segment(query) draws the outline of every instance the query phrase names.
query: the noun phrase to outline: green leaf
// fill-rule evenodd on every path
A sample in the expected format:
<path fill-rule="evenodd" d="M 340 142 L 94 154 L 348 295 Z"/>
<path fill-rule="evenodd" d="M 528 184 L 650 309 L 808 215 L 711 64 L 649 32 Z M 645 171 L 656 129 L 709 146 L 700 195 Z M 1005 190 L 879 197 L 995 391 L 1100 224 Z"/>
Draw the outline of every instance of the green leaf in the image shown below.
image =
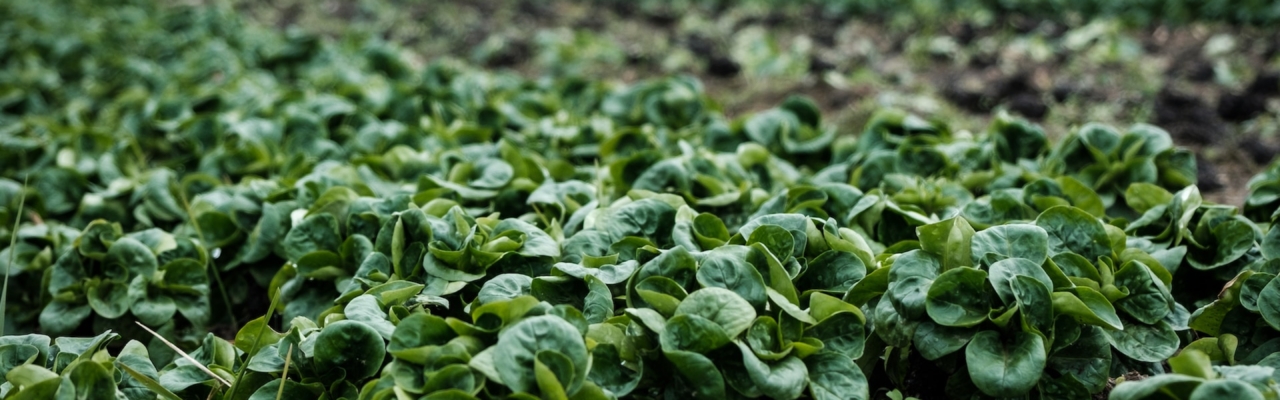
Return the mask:
<path fill-rule="evenodd" d="M 711 399 L 725 398 L 725 381 L 722 375 L 711 360 L 698 353 L 681 351 L 669 351 L 664 353 L 665 357 L 670 361 L 686 380 L 689 385 L 693 386 L 697 396 Z"/>
<path fill-rule="evenodd" d="M 154 379 L 154 367 L 152 367 L 152 376 L 149 376 L 130 366 L 124 363 L 118 363 L 117 365 L 128 374 L 133 379 L 143 384 L 146 389 L 161 397 L 170 400 L 180 400 L 180 397 L 163 387 Z"/>
<path fill-rule="evenodd" d="M 125 237 L 112 244 L 105 260 L 108 266 L 117 265 L 121 268 L 129 271 L 130 275 L 141 275 L 149 278 L 158 270 L 158 262 L 150 248 L 133 238 Z M 126 278 L 122 276 L 112 278 Z"/>
<path fill-rule="evenodd" d="M 788 356 L 777 362 L 769 363 L 759 360 L 747 346 L 741 342 L 735 342 L 741 351 L 743 363 L 752 381 L 765 395 L 775 399 L 798 399 L 806 385 L 808 377 L 808 371 L 806 365 L 798 358 L 794 356 Z"/>
<path fill-rule="evenodd" d="M 1126 381 L 1115 386 L 1110 395 L 1112 400 L 1136 400 L 1145 399 L 1159 392 L 1176 393 L 1190 393 L 1205 381 L 1199 378 L 1176 374 L 1162 374 L 1135 381 Z"/>
<path fill-rule="evenodd" d="M 971 327 L 955 327 L 939 325 L 931 321 L 924 321 L 916 328 L 912 342 L 915 350 L 919 351 L 921 356 L 928 360 L 935 360 L 959 350 L 969 343 L 977 330 Z"/>
<path fill-rule="evenodd" d="M 39 320 L 42 331 L 47 334 L 56 335 L 70 333 L 81 324 L 83 320 L 89 316 L 93 311 L 89 304 L 71 304 L 55 300 L 46 305 L 43 309 L 40 315 Z"/>
<path fill-rule="evenodd" d="M 928 289 L 926 300 L 926 307 L 929 317 L 939 325 L 957 327 L 972 327 L 986 320 L 991 309 L 987 300 L 989 287 L 987 283 L 987 273 L 976 268 L 963 267 L 950 270 L 940 275 Z"/>
<path fill-rule="evenodd" d="M 758 226 L 750 232 L 746 242 L 749 245 L 759 243 L 767 249 L 769 253 L 781 259 L 784 259 L 796 253 L 796 240 L 788 230 L 778 225 L 766 224 Z"/>
<path fill-rule="evenodd" d="M 790 341 L 783 337 L 778 322 L 769 316 L 762 316 L 757 318 L 746 334 L 746 342 L 757 357 L 767 361 L 776 361 L 792 353 L 795 348 L 795 343 Z M 809 343 L 801 342 L 803 346 Z"/>
<path fill-rule="evenodd" d="M 861 309 L 854 305 L 843 301 L 837 298 L 818 292 L 814 292 L 809 298 L 810 307 L 809 311 L 814 318 L 819 321 L 824 320 L 837 313 L 846 311 L 865 319 Z"/>
<path fill-rule="evenodd" d="M 700 213 L 694 219 L 692 225 L 692 232 L 699 244 L 704 249 L 714 249 L 728 242 L 730 235 L 728 230 L 722 220 L 713 214 L 707 213 Z"/>
<path fill-rule="evenodd" d="M 882 297 L 874 306 L 874 310 L 871 314 L 871 320 L 874 330 L 878 337 L 890 346 L 904 348 L 908 346 L 920 321 L 906 319 L 895 311 L 890 302 Z"/>
<path fill-rule="evenodd" d="M 1128 186 L 1124 193 L 1124 199 L 1126 204 L 1140 214 L 1144 213 L 1158 205 L 1164 205 L 1170 203 L 1174 196 L 1166 190 L 1154 184 L 1138 182 Z"/>
<path fill-rule="evenodd" d="M 267 382 L 253 392 L 247 400 L 293 400 L 313 398 L 317 398 L 323 390 L 323 386 L 317 383 L 305 384 L 290 380 L 273 379 Z M 279 389 L 283 386 L 283 390 Z"/>
<path fill-rule="evenodd" d="M 1209 238 L 1199 240 L 1207 249 L 1203 250 L 1193 249 L 1189 251 L 1186 260 L 1192 267 L 1203 270 L 1208 270 L 1217 268 L 1227 265 L 1240 258 L 1255 247 L 1258 239 L 1256 230 L 1252 223 L 1242 217 L 1237 216 L 1212 226 L 1209 230 Z M 1202 237 L 1200 231 L 1205 225 L 1203 221 L 1197 231 L 1196 238 Z"/>
<path fill-rule="evenodd" d="M 796 287 L 802 291 L 809 290 L 821 290 L 846 292 L 867 275 L 867 267 L 860 257 L 851 252 L 836 250 L 829 250 L 808 261 L 808 269 L 796 280 Z"/>
<path fill-rule="evenodd" d="M 1050 289 L 1037 280 L 1028 276 L 1018 275 L 1010 283 L 1022 320 L 1024 330 L 1028 330 L 1046 336 L 1047 343 L 1050 339 L 1054 325 L 1054 317 Z"/>
<path fill-rule="evenodd" d="M 1111 254 L 1110 241 L 1102 222 L 1096 217 L 1078 208 L 1067 206 L 1057 206 L 1046 210 L 1037 217 L 1035 224 L 1045 230 L 1048 234 L 1048 244 L 1051 254 L 1070 252 L 1078 254 L 1089 260 L 1093 260 Z"/>
<path fill-rule="evenodd" d="M 114 377 L 111 372 L 97 362 L 89 361 L 81 361 L 72 364 L 65 372 L 67 378 L 74 386 L 77 400 L 114 400 L 117 387 Z"/>
<path fill-rule="evenodd" d="M 476 297 L 477 306 L 503 300 L 508 300 L 529 294 L 532 281 L 532 277 L 521 274 L 509 274 L 497 275 L 484 283 Z"/>
<path fill-rule="evenodd" d="M 1141 322 L 1151 324 L 1163 319 L 1172 309 L 1173 299 L 1165 287 L 1144 264 L 1138 261 L 1131 261 L 1124 264 L 1115 274 L 1115 286 L 1128 289 L 1129 295 L 1114 302 L 1115 307 Z"/>
<path fill-rule="evenodd" d="M 872 299 L 884 293 L 887 289 L 889 275 L 891 268 L 878 268 L 871 271 L 868 275 L 853 286 L 845 295 L 843 300 L 852 304 L 859 305 L 865 304 Z"/>
<path fill-rule="evenodd" d="M 798 214 L 770 214 L 753 218 L 745 224 L 739 229 L 739 233 L 745 238 L 750 238 L 756 229 L 762 226 L 769 225 L 777 226 L 783 228 L 791 234 L 793 238 L 793 252 L 790 254 L 774 254 L 776 257 L 783 258 L 790 256 L 800 257 L 807 247 L 808 239 L 808 226 L 810 223 L 808 217 Z"/>
<path fill-rule="evenodd" d="M 932 253 L 940 258 L 943 272 L 960 266 L 973 266 L 972 247 L 972 241 L 975 231 L 963 217 L 954 217 L 950 219 L 935 223 L 921 226 L 916 229 L 923 250 Z"/>
<path fill-rule="evenodd" d="M 1049 376 L 1045 376 L 1037 383 L 1037 388 L 1043 398 L 1090 398 L 1090 393 L 1086 387 L 1073 375 L 1063 375 L 1056 378 Z"/>
<path fill-rule="evenodd" d="M 746 261 L 746 257 L 751 248 L 741 246 L 722 246 L 704 253 L 697 268 L 696 277 L 698 283 L 704 287 L 713 287 L 727 289 L 732 291 L 755 307 L 763 307 L 767 300 L 765 281 L 760 273 L 753 265 Z"/>
<path fill-rule="evenodd" d="M 658 311 L 664 315 L 673 315 L 680 302 L 688 296 L 685 290 L 676 282 L 669 278 L 661 276 L 651 276 L 638 283 L 635 288 L 636 293 L 652 308 Z"/>
<path fill-rule="evenodd" d="M 1214 380 L 1203 383 L 1194 389 L 1191 393 L 1190 398 L 1192 400 L 1231 399 L 1250 400 L 1261 400 L 1267 398 L 1259 390 L 1247 383 L 1235 380 Z"/>
<path fill-rule="evenodd" d="M 542 230 L 533 225 L 523 221 L 509 218 L 505 219 L 493 228 L 492 235 L 497 236 L 501 235 L 506 232 L 513 231 L 524 234 L 524 241 L 517 253 L 527 257 L 560 257 L 560 247 L 558 243 Z"/>
<path fill-rule="evenodd" d="M 1259 293 L 1257 299 L 1257 309 L 1267 324 L 1276 329 L 1280 329 L 1280 280 L 1272 279 Z"/>
<path fill-rule="evenodd" d="M 1032 389 L 1040 378 L 1046 365 L 1046 349 L 1041 336 L 1024 332 L 1012 332 L 1010 337 L 1002 338 L 1000 333 L 988 330 L 976 333 L 966 349 L 966 361 L 969 374 L 975 385 L 985 394 L 998 397 L 1008 397 L 1023 396 Z"/>
<path fill-rule="evenodd" d="M 244 324 L 237 333 L 234 339 L 235 346 L 242 351 L 248 354 L 256 354 L 261 349 L 269 345 L 279 342 L 284 335 L 277 332 L 268 325 L 269 320 L 268 316 L 263 316 L 250 321 Z M 253 347 L 256 342 L 258 347 Z"/>
<path fill-rule="evenodd" d="M 1273 224 L 1262 239 L 1260 245 L 1260 250 L 1264 258 L 1271 259 L 1280 258 L 1280 227 Z"/>
<path fill-rule="evenodd" d="M 554 264 L 554 268 L 568 275 L 581 279 L 589 275 L 593 276 L 605 283 L 609 285 L 620 283 L 629 279 L 640 265 L 634 260 L 629 260 L 620 263 L 601 266 L 597 268 L 590 268 L 575 264 L 561 262 Z"/>
<path fill-rule="evenodd" d="M 1047 361 L 1047 368 L 1054 370 L 1061 374 L 1073 376 L 1088 389 L 1089 393 L 1096 393 L 1104 389 L 1110 374 L 1112 352 L 1103 333 L 1103 328 L 1088 325 L 1081 327 L 1080 337 L 1073 343 L 1054 353 Z"/>
<path fill-rule="evenodd" d="M 783 295 L 772 288 L 766 288 L 766 292 L 772 304 L 791 317 L 806 324 L 815 324 L 818 322 L 804 310 L 800 309 L 798 305 L 794 303 Z"/>
<path fill-rule="evenodd" d="M 223 247 L 234 243 L 240 239 L 241 232 L 231 217 L 224 213 L 216 211 L 206 211 L 199 214 L 195 219 L 201 230 L 203 240 L 208 243 L 210 247 L 215 248 Z"/>
<path fill-rule="evenodd" d="M 643 363 L 630 363 L 624 364 L 617 346 L 610 344 L 599 344 L 591 351 L 592 361 L 588 381 L 597 384 L 602 388 L 620 397 L 628 395 L 639 385 L 643 372 Z"/>
<path fill-rule="evenodd" d="M 345 369 L 347 379 L 357 381 L 377 374 L 381 369 L 385 354 L 385 344 L 377 331 L 365 324 L 354 321 L 344 320 L 327 325 L 320 332 L 315 342 L 314 361 L 317 369 L 324 371 L 339 368 Z"/>
<path fill-rule="evenodd" d="M 682 247 L 676 247 L 669 250 L 662 251 L 661 253 L 645 262 L 641 266 L 632 276 L 628 283 L 628 295 L 626 299 L 629 306 L 644 306 L 645 304 L 641 298 L 634 293 L 635 285 L 651 276 L 664 276 L 670 278 L 685 287 L 689 286 L 695 278 L 697 266 L 697 259 Z"/>
<path fill-rule="evenodd" d="M 660 341 L 663 351 L 667 352 L 680 351 L 685 351 L 704 354 L 728 344 L 732 340 L 717 323 L 697 315 L 684 314 L 675 316 L 666 321 L 666 327 L 660 334 Z"/>
<path fill-rule="evenodd" d="M 370 294 L 363 294 L 353 299 L 344 307 L 343 312 L 348 320 L 359 322 L 364 324 L 372 328 L 385 339 L 390 340 L 396 326 L 387 319 L 387 314 L 383 310 L 376 297 Z"/>
<path fill-rule="evenodd" d="M 339 225 L 337 220 L 333 215 L 326 213 L 308 215 L 299 223 L 291 228 L 281 243 L 286 257 L 291 260 L 298 260 L 308 253 L 322 250 L 335 251 L 340 247 L 342 240 L 339 234 Z"/>
<path fill-rule="evenodd" d="M 1049 236 L 1044 229 L 1035 225 L 1021 224 L 1011 224 L 991 227 L 977 233 L 973 236 L 971 254 L 974 265 L 991 265 L 997 261 L 1009 258 L 1023 258 L 1040 266 L 1048 256 Z"/>
<path fill-rule="evenodd" d="M 1104 295 L 1091 288 L 1085 287 L 1076 287 L 1073 292 L 1055 292 L 1051 293 L 1055 313 L 1069 315 L 1078 318 L 1081 322 L 1116 330 L 1123 329 L 1123 325 L 1114 308 Z"/>
<path fill-rule="evenodd" d="M 1038 281 L 1046 287 L 1053 288 L 1054 286 L 1052 281 L 1041 265 L 1022 258 L 1013 258 L 998 261 L 990 265 L 988 278 L 999 297 L 1007 306 L 1015 303 L 1014 289 L 1011 285 L 1017 276 L 1025 276 Z"/>
<path fill-rule="evenodd" d="M 538 385 L 535 370 L 535 358 L 538 353 L 545 350 L 553 350 L 561 353 L 569 359 L 574 367 L 574 376 L 563 383 L 566 393 L 575 393 L 586 379 L 589 362 L 587 349 L 582 336 L 574 326 L 562 319 L 554 316 L 544 315 L 524 319 L 500 333 L 498 341 L 494 348 L 494 366 L 503 383 L 515 391 L 532 392 Z"/>
<path fill-rule="evenodd" d="M 828 352 L 819 352 L 803 359 L 808 372 L 810 394 L 816 400 L 834 400 L 845 399 L 862 400 L 870 398 L 869 385 L 862 371 L 850 358 L 838 353 Z"/>
<path fill-rule="evenodd" d="M 1238 298 L 1241 306 L 1250 311 L 1260 312 L 1260 302 L 1261 296 L 1267 285 L 1275 278 L 1274 274 L 1258 272 L 1246 277 L 1238 274 L 1236 280 L 1244 278 L 1241 284 Z"/>
<path fill-rule="evenodd" d="M 615 240 L 630 236 L 636 236 L 648 238 L 659 244 L 669 243 L 670 234 L 674 224 L 675 209 L 666 203 L 656 199 L 641 199 L 617 207 L 603 208 L 593 224 L 587 227 L 604 231 Z"/>
<path fill-rule="evenodd" d="M 585 278 L 588 288 L 588 294 L 584 301 L 583 314 L 589 323 L 600 323 L 614 316 L 614 305 L 611 291 L 607 285 L 593 275 Z M 649 279 L 667 279 L 664 277 L 652 277 Z M 638 288 L 638 291 L 643 289 Z"/>
<path fill-rule="evenodd" d="M 397 358 L 420 364 L 425 363 L 425 359 L 422 354 L 413 350 L 433 346 L 443 345 L 458 335 L 448 326 L 445 320 L 437 316 L 426 314 L 413 314 L 403 319 L 397 324 L 387 347 L 387 351 Z"/>
<path fill-rule="evenodd" d="M 783 267 L 781 260 L 776 257 L 760 243 L 755 243 L 750 246 L 747 259 L 761 274 L 763 279 L 767 285 L 766 289 L 770 289 L 778 293 L 790 303 L 798 303 L 798 294 L 791 279 L 793 275 Z"/>
<path fill-rule="evenodd" d="M 23 364 L 15 367 L 6 373 L 5 377 L 7 382 L 15 386 L 29 386 L 51 380 L 58 379 L 59 375 L 43 367 L 29 364 Z"/>
<path fill-rule="evenodd" d="M 0 345 L 0 375 L 6 374 L 15 367 L 36 361 L 37 357 L 41 356 L 41 352 L 36 346 L 25 344 L 15 344 L 8 344 Z M 36 363 L 36 365 L 43 365 L 43 363 Z"/>
<path fill-rule="evenodd" d="M 97 260 L 103 260 L 114 242 L 123 235 L 121 224 L 100 220 L 94 220 L 85 227 L 80 235 L 75 241 L 75 245 L 79 253 L 86 257 Z"/>
<path fill-rule="evenodd" d="M 1177 355 L 1167 360 L 1173 373 L 1198 377 L 1206 379 L 1212 379 L 1217 377 L 1217 373 L 1211 369 L 1211 356 L 1194 348 L 1189 348 L 1183 350 Z"/>
<path fill-rule="evenodd" d="M 86 288 L 86 293 L 90 307 L 100 316 L 111 319 L 122 317 L 129 310 L 131 303 L 128 293 L 128 287 L 125 283 L 116 281 L 99 281 L 95 282 L 91 281 Z"/>
<path fill-rule="evenodd" d="M 862 356 L 866 339 L 864 320 L 858 315 L 851 312 L 839 312 L 825 318 L 817 324 L 805 330 L 805 336 L 821 339 L 825 350 L 841 354 L 852 359 L 858 358 Z"/>
<path fill-rule="evenodd" d="M 177 309 L 174 300 L 170 297 L 166 295 L 157 295 L 153 297 L 145 297 L 134 303 L 129 307 L 130 312 L 142 322 L 147 325 L 154 326 L 158 326 L 163 324 L 172 318 Z"/>
<path fill-rule="evenodd" d="M 1150 325 L 1133 322 L 1126 323 L 1123 330 L 1103 330 L 1104 334 L 1110 344 L 1123 354 L 1137 361 L 1150 362 L 1160 362 L 1174 355 L 1178 351 L 1179 341 L 1176 332 L 1163 321 Z"/>
<path fill-rule="evenodd" d="M 729 338 L 735 338 L 749 327 L 756 316 L 755 309 L 743 299 L 735 293 L 726 289 L 711 287 L 707 287 L 693 292 L 681 302 L 676 310 L 675 315 L 691 314 L 705 318 L 718 324 L 722 327 Z"/>
<path fill-rule="evenodd" d="M 1081 209 L 1094 216 L 1101 217 L 1105 217 L 1105 207 L 1102 200 L 1099 195 L 1087 186 L 1071 176 L 1061 176 L 1054 179 L 1062 188 L 1064 193 L 1071 201 L 1072 205 Z"/>
<path fill-rule="evenodd" d="M 298 274 L 306 278 L 326 280 L 335 280 L 346 275 L 346 271 L 342 268 L 343 264 L 341 256 L 334 252 L 321 250 L 308 253 L 297 260 L 295 264 Z"/>
<path fill-rule="evenodd" d="M 537 352 L 534 359 L 535 363 L 534 369 L 537 386 L 544 399 L 567 400 L 568 396 L 561 382 L 574 380 L 574 363 L 566 356 L 554 350 L 542 350 Z"/>
<path fill-rule="evenodd" d="M 449 391 L 460 391 L 464 394 L 475 390 L 477 377 L 466 364 L 450 364 L 429 373 L 422 387 L 422 391 L 432 394 L 436 392 Z M 563 367 L 563 364 L 557 363 L 557 367 Z M 544 358 L 552 358 L 552 356 L 544 356 Z"/>
<path fill-rule="evenodd" d="M 898 256 L 891 267 L 890 272 L 888 289 L 885 293 L 885 298 L 889 299 L 897 312 L 909 319 L 916 319 L 925 313 L 925 307 L 926 293 L 942 269 L 938 259 L 929 253 L 919 250 L 914 250 Z"/>

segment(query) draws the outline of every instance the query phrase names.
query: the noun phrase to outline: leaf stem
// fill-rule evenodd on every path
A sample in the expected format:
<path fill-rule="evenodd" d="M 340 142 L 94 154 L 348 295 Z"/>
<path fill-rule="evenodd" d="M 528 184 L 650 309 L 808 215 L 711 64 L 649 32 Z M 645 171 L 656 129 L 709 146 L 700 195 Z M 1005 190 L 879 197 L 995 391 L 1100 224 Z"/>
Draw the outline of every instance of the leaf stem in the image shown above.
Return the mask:
<path fill-rule="evenodd" d="M 22 190 L 19 192 L 20 196 L 20 203 L 15 217 L 14 226 L 10 233 L 11 239 L 8 249 L 9 251 L 9 258 L 4 271 L 3 287 L 0 291 L 0 336 L 4 336 L 7 308 L 7 289 L 16 251 L 15 246 L 23 210 L 25 205 L 25 194 L 29 181 L 29 174 L 24 180 Z"/>
<path fill-rule="evenodd" d="M 269 326 L 271 318 L 273 318 L 278 300 L 282 295 L 281 289 L 277 289 L 276 296 L 271 297 L 269 307 L 267 313 L 264 317 L 263 321 L 263 325 L 259 328 L 252 347 L 250 347 L 252 354 L 246 352 L 246 359 L 240 366 L 237 376 L 237 386 L 231 390 L 232 399 L 238 393 L 240 388 L 239 383 L 247 371 L 247 365 L 256 354 L 261 351 L 260 345 L 262 337 L 265 331 Z"/>
<path fill-rule="evenodd" d="M 276 400 L 280 400 L 282 397 L 285 384 L 289 367 L 291 361 L 291 357 L 293 348 L 293 344 L 291 342 L 287 353 L 281 378 L 280 384 L 277 391 Z"/>
<path fill-rule="evenodd" d="M 234 313 L 233 308 L 226 291 L 226 288 L 221 279 L 219 271 L 215 262 L 206 257 L 205 267 L 207 271 L 213 275 L 214 279 L 217 284 L 219 292 L 226 308 L 227 314 L 231 321 L 233 330 L 238 331 L 239 325 Z M 205 239 L 202 231 L 194 215 L 192 215 L 185 188 L 182 188 L 179 192 L 183 207 L 192 226 L 199 240 L 203 243 Z"/>

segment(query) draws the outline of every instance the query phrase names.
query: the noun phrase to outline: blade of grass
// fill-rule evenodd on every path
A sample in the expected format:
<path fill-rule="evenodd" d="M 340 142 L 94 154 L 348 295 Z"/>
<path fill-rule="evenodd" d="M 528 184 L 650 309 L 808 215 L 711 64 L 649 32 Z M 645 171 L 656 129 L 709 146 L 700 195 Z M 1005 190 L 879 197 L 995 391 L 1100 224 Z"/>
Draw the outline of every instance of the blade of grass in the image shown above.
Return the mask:
<path fill-rule="evenodd" d="M 180 355 L 194 364 L 205 373 L 224 385 L 229 387 L 232 385 L 221 377 L 217 375 L 178 347 L 164 338 L 160 335 L 140 322 L 135 321 L 136 324 L 154 336 Z"/>
<path fill-rule="evenodd" d="M 246 354 L 246 361 L 241 364 L 237 376 L 237 386 L 233 388 L 231 394 L 234 399 L 240 388 L 238 384 L 246 373 L 248 361 L 252 359 L 261 349 L 259 346 L 265 330 L 269 328 L 269 324 L 271 319 L 274 315 L 275 310 L 282 293 L 281 289 L 277 289 L 276 295 L 271 297 L 269 307 L 264 319 L 264 323 L 259 329 L 255 338 L 253 345 L 250 349 L 254 350 L 254 354 Z"/>
<path fill-rule="evenodd" d="M 24 209 L 25 203 L 25 193 L 28 183 L 29 177 L 24 179 L 22 189 L 19 193 L 21 198 L 15 217 L 14 226 L 11 232 L 11 240 L 9 246 L 9 259 L 6 265 L 4 273 L 3 287 L 0 291 L 0 336 L 4 335 L 6 315 L 7 313 L 7 289 L 16 251 L 14 247 L 16 244 L 17 234 Z"/>
<path fill-rule="evenodd" d="M 206 268 L 213 276 L 227 311 L 227 315 L 231 321 L 233 330 L 239 331 L 239 324 L 234 314 L 232 306 L 221 278 L 218 269 L 213 261 L 206 257 Z M 202 244 L 205 239 L 201 228 L 198 223 L 197 219 L 192 215 L 190 205 L 184 188 L 179 192 L 183 207 L 191 224 Z"/>
<path fill-rule="evenodd" d="M 120 367 L 132 377 L 157 394 L 166 399 L 173 400 L 182 400 L 180 397 L 165 388 L 156 381 L 145 375 L 137 371 L 125 364 L 117 360 L 116 365 Z"/>
<path fill-rule="evenodd" d="M 280 400 L 282 398 L 285 382 L 287 379 L 287 374 L 291 361 L 291 357 L 293 348 L 293 344 L 291 343 L 288 350 L 285 361 L 280 383 L 276 397 L 276 400 Z"/>

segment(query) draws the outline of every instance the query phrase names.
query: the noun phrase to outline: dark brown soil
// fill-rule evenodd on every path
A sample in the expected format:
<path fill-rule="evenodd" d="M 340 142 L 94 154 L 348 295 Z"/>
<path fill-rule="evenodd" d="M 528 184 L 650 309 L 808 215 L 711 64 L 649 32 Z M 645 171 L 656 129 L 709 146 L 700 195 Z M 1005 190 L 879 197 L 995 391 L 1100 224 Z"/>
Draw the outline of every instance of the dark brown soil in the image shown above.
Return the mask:
<path fill-rule="evenodd" d="M 1042 88 L 1038 87 L 1032 80 L 1030 71 L 1007 75 L 995 69 L 987 68 L 978 73 L 965 71 L 944 80 L 943 96 L 958 107 L 974 113 L 988 113 L 997 107 L 1004 106 L 1014 113 L 1032 120 L 1041 120 L 1049 111 Z M 1074 92 L 1073 88 L 1063 87 L 1054 92 L 1054 98 L 1060 97 L 1063 101 Z"/>
<path fill-rule="evenodd" d="M 1215 111 L 1201 99 L 1193 95 L 1181 92 L 1166 86 L 1157 96 L 1155 102 L 1155 118 L 1154 123 L 1166 129 L 1179 142 L 1203 145 L 1219 143 L 1226 135 L 1228 127 Z"/>

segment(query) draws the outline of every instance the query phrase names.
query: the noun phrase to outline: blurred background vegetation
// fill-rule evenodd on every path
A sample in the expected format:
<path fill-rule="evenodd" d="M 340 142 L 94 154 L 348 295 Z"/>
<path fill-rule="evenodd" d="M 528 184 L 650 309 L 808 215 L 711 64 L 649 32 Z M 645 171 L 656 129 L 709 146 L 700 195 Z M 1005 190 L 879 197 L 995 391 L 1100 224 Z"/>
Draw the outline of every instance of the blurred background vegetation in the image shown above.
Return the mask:
<path fill-rule="evenodd" d="M 679 73 L 698 76 L 729 117 L 766 109 L 794 92 L 811 96 L 839 129 L 856 132 L 876 108 L 899 107 L 957 122 L 956 126 L 984 126 L 999 112 L 1018 114 L 1044 124 L 1052 135 L 1059 135 L 1088 120 L 1123 125 L 1145 121 L 1167 128 L 1182 145 L 1194 148 L 1200 161 L 1200 187 L 1214 202 L 1241 205 L 1248 178 L 1270 162 L 1280 147 L 1280 83 L 1276 83 L 1280 69 L 1280 1 L 1039 0 L 838 0 L 832 1 L 728 0 L 477 1 L 332 0 L 316 2 L 300 0 L 232 1 L 226 6 L 264 26 L 343 39 L 375 38 L 409 48 L 408 61 L 418 66 L 439 59 L 512 72 L 531 78 L 578 77 L 624 82 Z"/>

